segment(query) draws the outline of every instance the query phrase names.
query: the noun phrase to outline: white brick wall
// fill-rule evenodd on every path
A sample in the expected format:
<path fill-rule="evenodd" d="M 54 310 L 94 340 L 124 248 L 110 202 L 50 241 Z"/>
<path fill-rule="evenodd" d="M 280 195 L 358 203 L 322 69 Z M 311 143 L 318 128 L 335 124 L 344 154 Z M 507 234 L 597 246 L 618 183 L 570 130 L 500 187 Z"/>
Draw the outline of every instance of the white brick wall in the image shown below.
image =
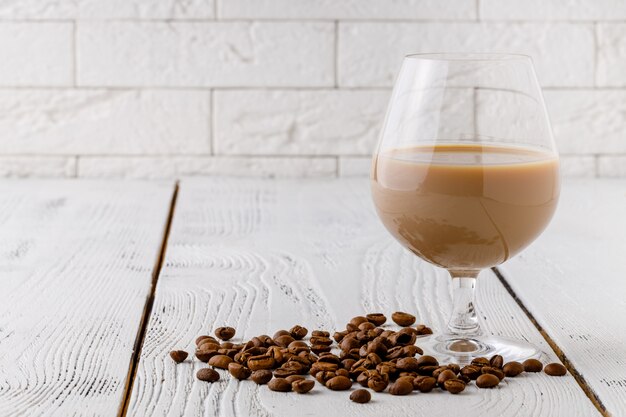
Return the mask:
<path fill-rule="evenodd" d="M 171 178 L 186 175 L 319 176 L 323 177 L 367 175 L 370 155 L 377 138 L 391 88 L 403 56 L 408 53 L 440 51 L 516 52 L 530 54 L 534 58 L 567 176 L 626 176 L 626 2 L 622 0 L 111 0 L 0 0 L 0 176 L 119 177 Z"/>

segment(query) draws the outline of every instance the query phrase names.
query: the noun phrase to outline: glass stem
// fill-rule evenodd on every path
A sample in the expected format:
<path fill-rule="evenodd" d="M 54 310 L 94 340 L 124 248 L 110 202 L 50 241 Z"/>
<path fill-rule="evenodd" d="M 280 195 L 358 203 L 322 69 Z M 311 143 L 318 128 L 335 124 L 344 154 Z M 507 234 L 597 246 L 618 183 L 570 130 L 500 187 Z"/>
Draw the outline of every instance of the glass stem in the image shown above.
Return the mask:
<path fill-rule="evenodd" d="M 468 337 L 480 335 L 481 331 L 474 303 L 474 297 L 476 282 L 478 271 L 449 271 L 452 277 L 453 297 L 453 309 L 451 317 L 448 324 L 448 333 L 464 337 Z"/>

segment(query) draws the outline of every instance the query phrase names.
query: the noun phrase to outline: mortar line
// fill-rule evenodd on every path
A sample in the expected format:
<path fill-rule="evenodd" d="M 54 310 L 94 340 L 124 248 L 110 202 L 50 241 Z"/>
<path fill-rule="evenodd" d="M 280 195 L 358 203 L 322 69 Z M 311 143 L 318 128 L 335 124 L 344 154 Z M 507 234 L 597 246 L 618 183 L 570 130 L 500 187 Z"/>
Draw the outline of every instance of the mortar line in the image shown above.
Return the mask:
<path fill-rule="evenodd" d="M 334 24 L 334 89 L 339 87 L 338 81 L 339 73 L 339 61 L 338 63 L 339 55 L 338 51 L 339 47 L 339 21 L 335 19 Z"/>
<path fill-rule="evenodd" d="M 209 124 L 209 137 L 210 155 L 214 157 L 216 153 L 215 146 L 215 116 L 216 112 L 215 111 L 215 90 L 211 89 L 209 92 L 210 96 L 209 105 L 210 105 Z"/>
<path fill-rule="evenodd" d="M 170 204 L 168 216 L 165 226 L 159 254 L 153 271 L 150 292 L 145 304 L 143 313 L 138 332 L 135 342 L 128 373 L 123 397 L 117 417 L 125 417 L 127 413 L 130 400 L 144 341 L 147 333 L 147 329 L 155 299 L 155 293 L 158 279 L 162 269 L 176 204 L 179 190 L 179 184 L 178 180 L 175 184 L 174 190 Z"/>
<path fill-rule="evenodd" d="M 77 22 L 75 19 L 72 23 L 72 86 L 75 87 L 78 85 L 77 78 Z"/>
<path fill-rule="evenodd" d="M 517 295 L 502 273 L 496 266 L 491 269 L 505 289 L 536 328 L 569 372 L 574 378 L 582 390 L 602 416 L 607 417 L 611 417 L 611 415 L 606 409 L 599 397 L 587 383 L 585 379 L 576 369 L 554 340 L 538 322 L 532 313 L 528 309 Z"/>
<path fill-rule="evenodd" d="M 593 78 L 593 83 L 594 87 L 598 87 L 598 68 L 599 50 L 598 27 L 598 22 L 594 21 L 593 24 L 593 35 L 594 45 Z"/>

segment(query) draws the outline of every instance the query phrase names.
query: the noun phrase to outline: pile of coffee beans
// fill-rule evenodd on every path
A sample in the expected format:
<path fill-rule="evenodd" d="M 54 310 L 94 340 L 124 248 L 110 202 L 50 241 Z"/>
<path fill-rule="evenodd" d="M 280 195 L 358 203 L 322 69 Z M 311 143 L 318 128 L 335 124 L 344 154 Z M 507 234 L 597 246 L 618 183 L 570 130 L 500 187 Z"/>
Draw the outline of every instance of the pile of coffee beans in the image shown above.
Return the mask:
<path fill-rule="evenodd" d="M 514 377 L 523 372 L 544 372 L 552 377 L 566 375 L 566 367 L 556 362 L 545 366 L 537 359 L 504 363 L 502 356 L 496 355 L 490 358 L 476 358 L 468 365 L 462 367 L 457 364 L 440 364 L 435 357 L 427 355 L 415 344 L 419 336 L 432 334 L 432 330 L 423 324 L 412 327 L 416 321 L 415 316 L 404 312 L 394 312 L 390 318 L 402 329 L 393 330 L 382 327 L 387 321 L 387 317 L 379 312 L 352 318 L 346 325 L 345 330 L 337 331 L 332 336 L 326 330 L 313 330 L 306 343 L 307 328 L 297 325 L 288 330 L 278 330 L 273 336 L 259 335 L 243 343 L 230 342 L 237 332 L 233 327 L 221 327 L 215 330 L 214 336 L 202 335 L 196 339 L 195 358 L 210 365 L 198 371 L 196 376 L 200 381 L 217 382 L 221 376 L 214 368 L 226 370 L 237 380 L 250 379 L 260 385 L 267 385 L 270 390 L 303 394 L 312 390 L 317 382 L 330 390 L 342 391 L 351 389 L 354 383 L 377 393 L 386 391 L 392 395 L 407 395 L 416 390 L 425 393 L 438 389 L 459 395 L 473 380 L 478 388 L 494 388 L 506 377 Z M 357 389 L 351 393 L 350 399 L 357 403 L 368 403 L 372 394 L 366 389 Z M 184 350 L 174 350 L 169 354 L 176 363 L 184 362 L 189 354 Z"/>

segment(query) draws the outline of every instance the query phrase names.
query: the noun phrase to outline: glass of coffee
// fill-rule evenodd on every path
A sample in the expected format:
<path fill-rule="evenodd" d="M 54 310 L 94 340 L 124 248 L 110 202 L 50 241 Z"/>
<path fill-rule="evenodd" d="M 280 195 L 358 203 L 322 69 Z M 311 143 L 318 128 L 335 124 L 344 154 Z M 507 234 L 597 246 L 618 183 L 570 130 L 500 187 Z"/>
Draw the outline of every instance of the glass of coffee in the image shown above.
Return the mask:
<path fill-rule="evenodd" d="M 524 249 L 544 230 L 555 212 L 560 190 L 559 161 L 541 91 L 530 58 L 522 55 L 504 54 L 416 54 L 405 57 L 393 91 L 378 146 L 373 159 L 371 178 L 372 195 L 379 216 L 386 228 L 400 243 L 422 259 L 449 271 L 453 288 L 453 310 L 446 333 L 429 337 L 428 345 L 436 353 L 449 356 L 460 362 L 468 362 L 474 357 L 501 354 L 508 360 L 523 360 L 540 354 L 536 347 L 523 341 L 482 334 L 474 303 L 474 290 L 479 271 L 501 264 Z"/>

